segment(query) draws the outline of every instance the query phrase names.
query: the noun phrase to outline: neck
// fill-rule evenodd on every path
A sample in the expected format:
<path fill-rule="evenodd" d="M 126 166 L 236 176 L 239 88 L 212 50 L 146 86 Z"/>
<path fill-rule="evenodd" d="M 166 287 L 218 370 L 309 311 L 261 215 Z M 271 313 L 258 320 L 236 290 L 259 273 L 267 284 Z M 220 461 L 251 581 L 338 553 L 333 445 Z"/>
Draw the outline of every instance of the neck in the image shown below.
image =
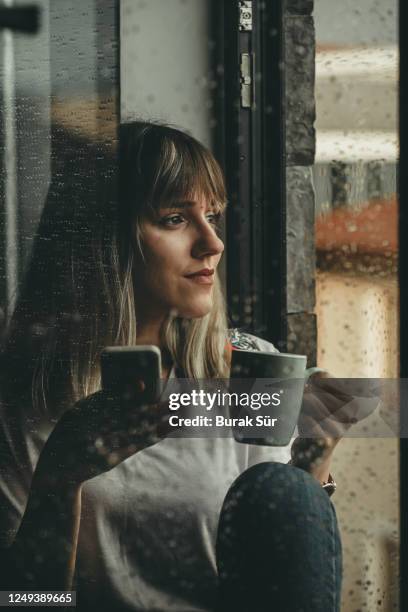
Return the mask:
<path fill-rule="evenodd" d="M 136 341 L 137 345 L 154 345 L 162 348 L 161 332 L 161 328 L 162 322 L 154 321 L 147 321 L 143 322 L 139 320 L 137 322 L 137 337 Z"/>
<path fill-rule="evenodd" d="M 139 345 L 154 345 L 162 349 L 161 330 L 166 318 L 166 313 L 163 308 L 160 308 L 154 304 L 154 300 L 143 299 L 143 296 L 139 296 L 136 302 L 136 343 Z"/>

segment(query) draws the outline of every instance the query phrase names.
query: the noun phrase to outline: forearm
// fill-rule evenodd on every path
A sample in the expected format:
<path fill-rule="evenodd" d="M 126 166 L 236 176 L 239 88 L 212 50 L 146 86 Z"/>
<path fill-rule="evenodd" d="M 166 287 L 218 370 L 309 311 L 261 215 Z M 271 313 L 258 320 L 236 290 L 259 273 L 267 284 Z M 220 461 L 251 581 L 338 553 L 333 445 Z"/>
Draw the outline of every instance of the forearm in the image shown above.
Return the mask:
<path fill-rule="evenodd" d="M 71 589 L 74 572 L 81 508 L 81 487 L 76 484 L 69 484 L 54 474 L 54 469 L 50 470 L 41 462 L 34 476 L 26 509 L 18 532 L 9 553 L 14 579 L 17 583 L 11 588 L 46 590 L 67 590 Z"/>
<path fill-rule="evenodd" d="M 340 439 L 338 438 L 316 438 L 315 440 L 306 438 L 297 438 L 294 442 L 291 451 L 292 456 L 291 463 L 294 465 L 311 473 L 319 482 L 324 483 L 328 482 L 330 473 L 331 464 L 333 453 Z"/>
<path fill-rule="evenodd" d="M 330 473 L 331 459 L 332 459 L 331 454 L 324 459 L 322 459 L 312 466 L 311 473 L 320 483 L 324 483 L 328 482 Z"/>

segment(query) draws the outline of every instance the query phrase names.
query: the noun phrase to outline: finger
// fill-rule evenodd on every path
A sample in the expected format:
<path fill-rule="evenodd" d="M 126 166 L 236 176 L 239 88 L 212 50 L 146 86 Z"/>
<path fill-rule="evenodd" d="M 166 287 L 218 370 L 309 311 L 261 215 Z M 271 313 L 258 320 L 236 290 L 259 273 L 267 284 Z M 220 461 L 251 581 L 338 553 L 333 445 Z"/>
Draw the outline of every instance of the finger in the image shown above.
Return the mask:
<path fill-rule="evenodd" d="M 341 397 L 353 399 L 357 397 L 360 398 L 372 398 L 381 396 L 382 385 L 378 383 L 378 381 L 368 378 L 354 378 L 340 379 L 332 377 L 322 376 L 318 373 L 309 381 L 311 385 L 317 388 L 325 389 L 334 395 Z"/>
<path fill-rule="evenodd" d="M 318 422 L 328 417 L 331 413 L 330 409 L 334 406 L 329 406 L 329 403 L 326 398 L 323 397 L 323 394 L 319 395 L 308 393 L 304 395 L 302 403 L 301 415 L 305 415 L 310 417 L 314 419 Z M 334 408 L 336 409 L 340 406 L 336 405 Z"/>
<path fill-rule="evenodd" d="M 140 393 L 143 393 L 145 390 L 146 389 L 146 385 L 144 381 L 142 380 L 137 380 L 135 386 L 135 390 Z"/>
<path fill-rule="evenodd" d="M 352 416 L 348 415 L 346 419 L 343 414 L 339 416 L 336 411 L 334 414 L 330 413 L 327 403 L 314 395 L 309 394 L 305 395 L 298 423 L 298 429 L 302 436 L 310 437 L 314 437 L 322 435 L 325 436 L 342 437 L 352 425 Z"/>
<path fill-rule="evenodd" d="M 318 397 L 327 410 L 329 418 L 347 424 L 353 424 L 365 419 L 375 411 L 379 404 L 380 400 L 375 397 L 355 397 L 345 404 L 339 402 L 329 394 L 319 392 Z"/>
<path fill-rule="evenodd" d="M 342 384 L 339 380 L 330 378 L 326 378 L 320 377 L 318 379 L 316 374 L 312 379 L 308 381 L 307 385 L 310 392 L 317 394 L 321 392 L 325 392 L 337 398 L 345 404 L 353 399 L 353 395 L 348 392 L 347 385 Z"/>
<path fill-rule="evenodd" d="M 325 418 L 330 418 L 345 423 L 352 422 L 350 423 L 356 422 L 356 406 L 353 402 L 353 399 L 346 402 L 334 396 L 329 392 L 319 389 L 305 395 L 303 411 L 313 416 L 318 420 Z"/>
<path fill-rule="evenodd" d="M 298 425 L 299 434 L 305 438 L 323 438 L 327 437 L 334 438 L 340 438 L 344 436 L 352 425 L 348 424 L 344 424 L 329 418 L 323 420 L 319 422 L 306 416 L 300 419 Z"/>

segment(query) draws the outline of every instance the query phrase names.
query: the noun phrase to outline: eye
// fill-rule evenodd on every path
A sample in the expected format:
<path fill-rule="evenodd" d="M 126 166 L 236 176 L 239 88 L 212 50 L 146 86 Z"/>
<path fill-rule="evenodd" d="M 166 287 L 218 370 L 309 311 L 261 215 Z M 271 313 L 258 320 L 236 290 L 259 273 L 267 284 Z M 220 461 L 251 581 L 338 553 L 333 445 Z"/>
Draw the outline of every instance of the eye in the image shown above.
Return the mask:
<path fill-rule="evenodd" d="M 185 221 L 184 217 L 180 214 L 172 214 L 161 218 L 159 221 L 160 224 L 164 226 L 169 227 L 176 226 Z"/>
<path fill-rule="evenodd" d="M 219 224 L 221 220 L 222 215 L 219 213 L 212 212 L 207 214 L 206 217 L 209 223 L 210 223 L 218 227 Z"/>
<path fill-rule="evenodd" d="M 221 223 L 223 215 L 221 212 L 213 212 L 208 214 L 207 213 L 206 218 L 208 222 L 213 228 L 217 235 L 220 235 L 222 223 Z"/>

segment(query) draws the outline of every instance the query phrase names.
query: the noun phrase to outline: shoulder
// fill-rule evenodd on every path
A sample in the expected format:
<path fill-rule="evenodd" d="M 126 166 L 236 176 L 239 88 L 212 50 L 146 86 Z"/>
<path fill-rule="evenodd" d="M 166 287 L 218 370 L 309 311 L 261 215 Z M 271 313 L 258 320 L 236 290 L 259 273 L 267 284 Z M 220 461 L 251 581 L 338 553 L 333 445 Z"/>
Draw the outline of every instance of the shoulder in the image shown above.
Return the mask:
<path fill-rule="evenodd" d="M 228 330 L 228 336 L 232 349 L 237 350 L 269 352 L 279 352 L 277 348 L 270 342 L 247 332 L 235 328 Z"/>

